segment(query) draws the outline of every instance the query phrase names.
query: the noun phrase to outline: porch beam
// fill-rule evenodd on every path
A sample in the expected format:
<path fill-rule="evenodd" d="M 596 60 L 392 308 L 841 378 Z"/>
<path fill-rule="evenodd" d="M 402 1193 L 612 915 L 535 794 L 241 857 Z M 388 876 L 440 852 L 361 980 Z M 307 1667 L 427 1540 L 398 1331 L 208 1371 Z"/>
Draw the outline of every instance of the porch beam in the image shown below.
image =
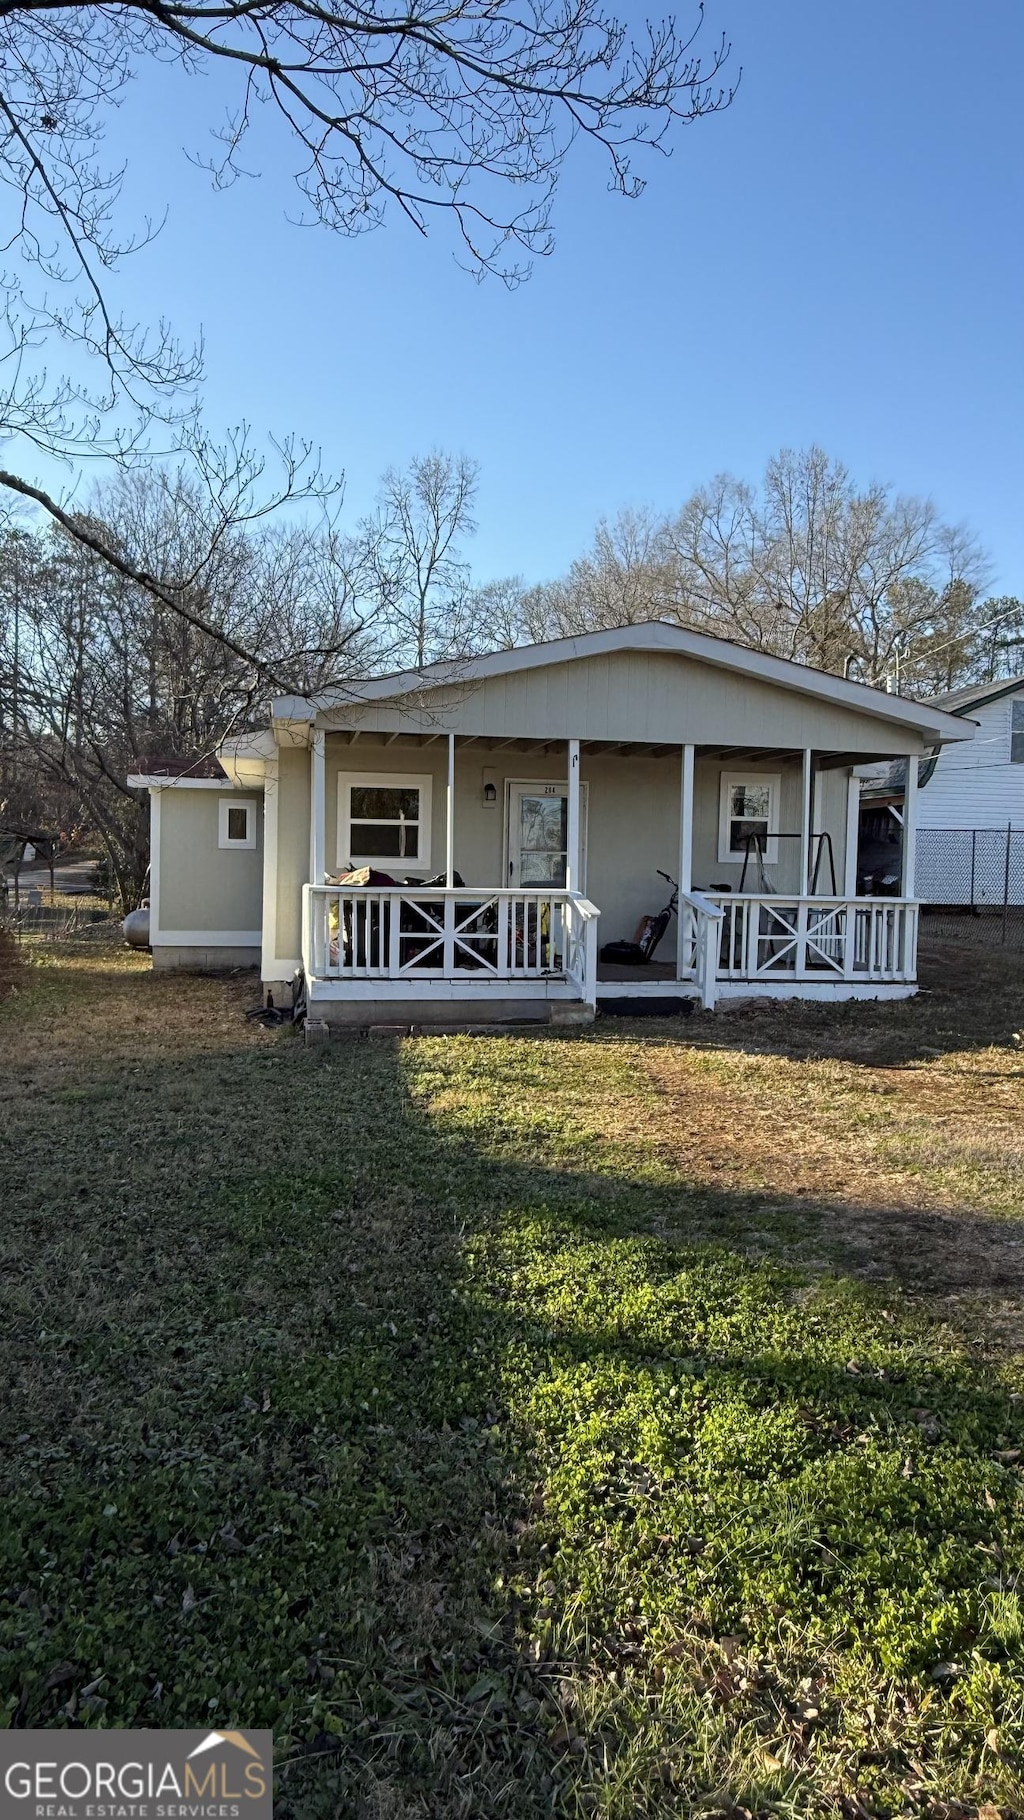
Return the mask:
<path fill-rule="evenodd" d="M 310 849 L 309 868 L 310 882 L 315 885 L 323 884 L 326 870 L 326 799 L 325 732 L 320 728 L 313 728 L 310 739 L 311 777 L 310 800 Z"/>
<path fill-rule="evenodd" d="M 582 881 L 580 827 L 580 739 L 568 739 L 567 744 L 567 821 L 566 890 L 577 892 L 581 891 Z"/>
<path fill-rule="evenodd" d="M 800 876 L 799 893 L 801 897 L 807 895 L 809 888 L 812 801 L 813 754 L 811 749 L 805 748 L 802 755 L 802 808 L 800 830 Z"/>
<path fill-rule="evenodd" d="M 918 757 L 914 755 L 907 757 L 902 840 L 902 864 L 901 895 L 912 898 L 915 894 L 918 772 Z"/>
<path fill-rule="evenodd" d="M 449 890 L 454 887 L 454 815 L 455 793 L 455 734 L 451 732 L 447 735 L 448 743 L 447 791 L 446 812 L 446 883 Z"/>

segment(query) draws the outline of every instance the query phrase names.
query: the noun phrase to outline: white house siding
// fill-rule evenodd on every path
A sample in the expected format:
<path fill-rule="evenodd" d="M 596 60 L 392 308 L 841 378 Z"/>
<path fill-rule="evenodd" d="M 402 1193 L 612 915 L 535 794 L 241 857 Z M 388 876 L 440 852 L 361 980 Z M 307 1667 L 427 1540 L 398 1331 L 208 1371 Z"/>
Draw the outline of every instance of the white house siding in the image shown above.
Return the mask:
<path fill-rule="evenodd" d="M 917 890 L 926 903 L 989 905 L 1024 902 L 1024 764 L 1010 763 L 1012 700 L 1024 700 L 1022 689 L 967 712 L 978 725 L 973 741 L 942 748 L 932 774 L 918 796 Z M 1010 864 L 1007 868 L 1007 829 L 1018 831 L 1010 841 Z"/>
<path fill-rule="evenodd" d="M 365 735 L 417 729 L 506 738 L 609 740 L 771 748 L 805 747 L 878 756 L 898 756 L 926 750 L 924 734 L 884 719 L 885 697 L 866 691 L 863 711 L 682 656 L 654 652 L 620 651 L 494 676 L 453 687 L 428 689 L 417 699 L 349 704 L 322 718 L 327 726 L 358 728 Z"/>
<path fill-rule="evenodd" d="M 942 749 L 932 775 L 918 797 L 918 828 L 1005 828 L 1010 821 L 1015 828 L 1024 828 L 1024 764 L 1010 763 L 1011 709 L 1012 700 L 1024 701 L 1024 689 L 970 711 L 970 718 L 978 723 L 974 740 L 951 745 Z"/>

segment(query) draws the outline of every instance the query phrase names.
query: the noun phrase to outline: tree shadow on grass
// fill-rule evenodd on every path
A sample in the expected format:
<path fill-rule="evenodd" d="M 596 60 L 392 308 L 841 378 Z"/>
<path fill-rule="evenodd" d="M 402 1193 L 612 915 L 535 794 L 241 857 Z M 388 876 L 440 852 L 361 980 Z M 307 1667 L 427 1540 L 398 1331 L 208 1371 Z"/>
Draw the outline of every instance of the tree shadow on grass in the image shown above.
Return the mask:
<path fill-rule="evenodd" d="M 589 1643 L 569 1634 L 543 1602 L 577 1596 L 570 1566 L 545 1593 L 553 1519 L 536 1504 L 536 1482 L 579 1442 L 568 1393 L 584 1379 L 603 1378 L 615 1412 L 642 1378 L 659 1406 L 675 1386 L 687 1409 L 721 1399 L 740 1414 L 715 1475 L 785 1502 L 789 1480 L 812 1496 L 814 1462 L 846 1461 L 861 1434 L 888 1431 L 942 1484 L 944 1447 L 996 1501 L 972 1512 L 966 1548 L 997 1533 L 1013 1474 L 990 1461 L 1009 1420 L 1006 1391 L 952 1353 L 920 1366 L 918 1338 L 905 1358 L 870 1301 L 816 1290 L 802 1275 L 751 1256 L 770 1221 L 761 1196 L 714 1195 L 496 1155 L 485 1115 L 478 1141 L 417 1105 L 400 1051 L 382 1043 L 351 1044 L 312 1059 L 287 1040 L 260 1048 L 82 1068 L 72 1083 L 25 1094 L 8 1116 L 2 1268 L 6 1402 L 0 1481 L 0 1699 L 9 1725 L 273 1725 L 277 1736 L 281 1820 L 360 1814 L 528 1817 L 578 1811 L 627 1739 L 604 1735 L 595 1754 L 567 1752 L 559 1687 L 567 1674 L 603 1673 L 622 1611 L 596 1594 Z M 624 1415 L 612 1449 L 628 1493 L 584 1499 L 582 1522 L 610 1535 L 675 1519 L 657 1506 L 634 1415 Z M 687 1537 L 674 1535 L 661 1571 L 671 1606 L 702 1600 L 711 1631 L 743 1615 L 733 1570 L 688 1579 Z M 666 1422 L 658 1430 L 679 1465 L 708 1448 L 695 1428 Z M 779 1410 L 806 1439 L 787 1464 L 764 1438 Z M 683 1763 L 681 1783 L 660 1782 L 663 1813 L 704 1792 Z M 931 1436 L 914 1413 L 941 1393 L 945 1412 Z M 922 1512 L 909 1488 L 901 1520 L 913 1532 Z M 587 1531 L 579 1546 L 589 1558 L 603 1539 Z M 862 1358 L 837 1356 L 859 1333 Z"/>

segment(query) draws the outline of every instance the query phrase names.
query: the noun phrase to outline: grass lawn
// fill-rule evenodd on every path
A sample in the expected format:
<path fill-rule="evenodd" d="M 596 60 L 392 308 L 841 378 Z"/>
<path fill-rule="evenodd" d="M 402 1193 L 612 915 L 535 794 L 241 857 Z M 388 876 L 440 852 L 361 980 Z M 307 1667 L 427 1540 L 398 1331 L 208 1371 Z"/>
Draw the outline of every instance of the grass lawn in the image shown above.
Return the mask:
<path fill-rule="evenodd" d="M 552 1815 L 1010 1816 L 1024 1812 L 1024 1391 L 1021 1268 L 1024 1246 L 1024 958 L 936 951 L 927 994 L 905 1005 L 759 1008 L 669 1025 L 609 1023 L 584 1034 L 346 1042 L 306 1054 L 295 1034 L 246 1025 L 251 983 L 154 978 L 142 959 L 85 941 L 36 951 L 0 1007 L 3 1423 L 0 1443 L 0 1722 L 9 1725 L 270 1725 L 276 1730 L 281 1820 L 537 1820 Z"/>

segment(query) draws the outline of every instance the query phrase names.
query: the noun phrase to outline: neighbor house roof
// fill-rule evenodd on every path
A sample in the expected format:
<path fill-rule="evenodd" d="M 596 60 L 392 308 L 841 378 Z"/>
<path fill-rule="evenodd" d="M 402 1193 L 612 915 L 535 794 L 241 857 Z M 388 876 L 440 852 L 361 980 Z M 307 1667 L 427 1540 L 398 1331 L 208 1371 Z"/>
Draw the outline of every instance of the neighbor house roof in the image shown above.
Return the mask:
<path fill-rule="evenodd" d="M 966 686 L 958 690 L 941 693 L 930 699 L 944 712 L 965 719 L 971 711 L 980 709 L 992 702 L 1024 689 L 1024 675 Z M 862 797 L 875 799 L 881 796 L 903 797 L 906 780 L 906 760 L 898 759 L 878 769 L 875 775 L 866 777 L 862 789 Z M 919 786 L 925 787 L 935 772 L 937 757 L 933 756 L 919 764 Z"/>
<path fill-rule="evenodd" d="M 209 754 L 187 757 L 152 758 L 140 761 L 137 771 L 132 775 L 149 780 L 195 779 L 227 781 L 227 774 L 217 758 Z"/>
<path fill-rule="evenodd" d="M 794 693 L 832 702 L 916 730 L 937 743 L 973 736 L 955 716 L 936 704 L 920 703 L 726 640 L 659 621 L 653 621 L 518 647 L 458 661 L 431 664 L 420 671 L 408 671 L 362 680 L 309 697 L 289 696 L 274 700 L 271 711 L 276 719 L 307 721 L 346 705 L 401 698 L 430 690 L 621 651 L 659 652 L 684 657 L 776 685 Z"/>

